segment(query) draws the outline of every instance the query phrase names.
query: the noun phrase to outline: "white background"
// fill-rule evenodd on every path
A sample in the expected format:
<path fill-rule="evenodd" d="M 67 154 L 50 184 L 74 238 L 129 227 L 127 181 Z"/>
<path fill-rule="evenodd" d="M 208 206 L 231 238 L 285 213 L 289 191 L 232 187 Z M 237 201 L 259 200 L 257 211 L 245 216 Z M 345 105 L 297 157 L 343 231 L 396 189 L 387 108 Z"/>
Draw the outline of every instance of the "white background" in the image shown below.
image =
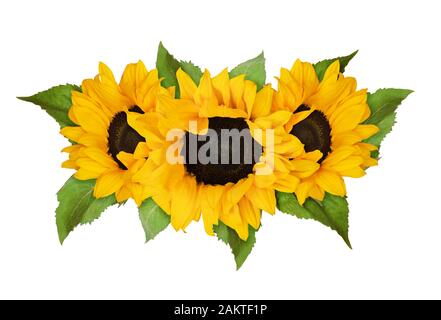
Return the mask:
<path fill-rule="evenodd" d="M 0 5 L 0 138 L 0 195 L 0 298 L 308 298 L 441 298 L 441 212 L 439 204 L 441 107 L 439 101 L 441 67 L 439 39 L 440 23 L 438 1 L 285 1 L 126 1 L 2 1 Z M 254 250 L 240 271 L 236 271 L 233 257 L 226 246 L 204 233 L 202 223 L 191 224 L 186 234 L 168 229 L 147 245 L 133 202 L 120 209 L 111 208 L 94 224 L 76 229 L 61 247 L 58 241 L 54 213 L 57 206 L 56 193 L 72 172 L 59 167 L 65 156 L 59 152 L 68 142 L 58 134 L 58 125 L 36 106 L 16 100 L 15 96 L 29 95 L 61 83 L 77 83 L 96 74 L 98 61 L 105 61 L 119 77 L 126 63 L 142 59 L 150 69 L 154 67 L 157 46 L 160 41 L 180 59 L 190 59 L 216 73 L 226 66 L 232 67 L 264 50 L 267 61 L 267 79 L 274 84 L 281 66 L 290 67 L 296 58 L 313 61 L 346 54 L 360 48 L 359 55 L 352 61 L 346 73 L 357 77 L 360 88 L 366 87 L 373 91 L 382 87 L 410 88 L 415 91 L 400 108 L 395 128 L 383 144 L 380 166 L 370 169 L 365 178 L 347 181 L 350 205 L 350 235 L 354 249 L 350 251 L 337 234 L 316 222 L 300 220 L 278 212 L 274 217 L 265 214 Z"/>

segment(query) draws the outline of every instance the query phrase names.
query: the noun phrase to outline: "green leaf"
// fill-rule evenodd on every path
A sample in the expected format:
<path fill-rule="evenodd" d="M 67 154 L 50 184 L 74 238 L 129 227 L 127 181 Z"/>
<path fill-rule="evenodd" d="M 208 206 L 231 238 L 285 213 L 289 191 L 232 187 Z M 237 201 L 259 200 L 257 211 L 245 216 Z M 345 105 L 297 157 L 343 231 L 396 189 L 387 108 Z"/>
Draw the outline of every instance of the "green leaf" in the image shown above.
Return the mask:
<path fill-rule="evenodd" d="M 394 112 L 386 116 L 380 121 L 376 123 L 376 125 L 380 130 L 378 133 L 365 140 L 364 142 L 372 144 L 378 147 L 379 148 L 382 142 L 386 135 L 392 131 L 392 128 L 396 121 L 396 113 Z M 376 152 L 372 156 L 377 155 L 378 158 L 378 151 L 374 151 Z"/>
<path fill-rule="evenodd" d="M 368 104 L 371 110 L 371 115 L 365 122 L 365 124 L 374 124 L 381 130 L 373 136 L 365 140 L 365 142 L 375 145 L 379 148 L 382 141 L 388 133 L 392 131 L 392 128 L 395 123 L 396 111 L 398 107 L 407 96 L 413 92 L 412 90 L 402 89 L 381 89 L 373 93 L 368 95 Z M 378 151 L 374 151 L 371 156 L 378 157 Z"/>
<path fill-rule="evenodd" d="M 405 98 L 413 92 L 412 90 L 402 89 L 394 89 L 391 88 L 387 89 L 379 89 L 374 93 L 368 95 L 368 104 L 371 110 L 371 114 L 369 118 L 364 123 L 371 124 L 376 124 L 380 122 L 389 115 L 394 113 L 399 105 L 400 105 Z"/>
<path fill-rule="evenodd" d="M 96 180 L 78 180 L 72 176 L 67 181 L 57 194 L 59 205 L 56 211 L 56 222 L 58 231 L 59 239 L 62 244 L 68 235 L 77 225 L 82 224 L 91 223 L 100 216 L 103 211 L 110 206 L 116 203 L 115 195 L 112 195 L 104 198 L 96 199 L 93 195 L 93 190 Z"/>
<path fill-rule="evenodd" d="M 338 57 L 336 58 L 323 60 L 314 64 L 314 68 L 318 77 L 320 81 L 322 80 L 324 76 L 326 71 L 330 65 L 338 59 L 340 62 L 340 72 L 342 73 L 344 72 L 347 65 L 358 52 L 358 50 L 347 56 Z"/>
<path fill-rule="evenodd" d="M 180 61 L 175 58 L 169 52 L 163 45 L 161 41 L 158 48 L 156 66 L 158 71 L 159 77 L 165 79 L 161 82 L 163 86 L 168 87 L 175 86 L 176 90 L 176 97 L 179 98 L 180 96 L 180 92 L 176 75 L 177 70 L 180 68 L 188 74 L 196 84 L 199 84 L 200 79 L 202 75 L 202 72 L 200 68 L 196 66 L 190 61 Z"/>
<path fill-rule="evenodd" d="M 199 67 L 194 65 L 191 61 L 180 61 L 181 66 L 182 70 L 188 74 L 196 84 L 197 85 L 198 85 L 203 74 L 203 73 Z"/>
<path fill-rule="evenodd" d="M 179 97 L 180 95 L 176 74 L 177 71 L 181 66 L 179 61 L 173 57 L 163 45 L 161 41 L 158 48 L 156 66 L 160 78 L 163 78 L 162 85 L 168 87 L 175 86 L 176 90 L 176 97 Z"/>
<path fill-rule="evenodd" d="M 142 204 L 139 209 L 139 215 L 145 234 L 146 238 L 146 242 L 153 239 L 170 224 L 170 216 L 165 213 L 153 200 L 152 198 L 147 198 Z"/>
<path fill-rule="evenodd" d="M 176 97 L 180 97 L 180 92 L 176 75 L 177 70 L 180 68 L 189 75 L 196 84 L 198 85 L 203 74 L 200 68 L 190 61 L 184 61 L 176 59 L 163 45 L 162 42 L 159 44 L 156 65 L 160 78 L 164 79 L 162 83 L 165 87 L 175 86 L 176 90 Z M 257 91 L 261 89 L 265 83 L 266 78 L 265 65 L 265 60 L 263 52 L 261 54 L 254 58 L 240 64 L 232 70 L 231 70 L 229 74 L 231 78 L 243 74 L 245 74 L 246 79 L 250 80 L 256 83 L 257 87 Z"/>
<path fill-rule="evenodd" d="M 296 197 L 293 193 L 289 193 L 277 192 L 277 206 L 280 211 L 297 217 L 303 219 L 313 219 L 336 231 L 343 239 L 348 246 L 352 249 L 348 235 L 349 224 L 348 223 L 348 216 L 349 212 L 347 200 L 343 197 L 334 196 L 328 193 L 327 192 L 322 202 L 309 198 L 306 200 L 303 206 L 300 205 Z"/>
<path fill-rule="evenodd" d="M 240 269 L 243 264 L 251 252 L 254 245 L 256 241 L 255 234 L 256 231 L 249 225 L 249 235 L 246 241 L 241 240 L 236 232 L 236 231 L 227 226 L 223 223 L 219 221 L 218 225 L 214 226 L 214 230 L 218 238 L 226 244 L 229 245 L 235 258 L 237 270 Z"/>
<path fill-rule="evenodd" d="M 231 79 L 232 78 L 240 75 L 245 73 L 245 78 L 254 82 L 257 86 L 257 90 L 260 90 L 266 82 L 266 78 L 265 63 L 264 53 L 262 52 L 261 54 L 254 58 L 240 64 L 238 66 L 231 70 L 229 74 Z"/>
<path fill-rule="evenodd" d="M 33 103 L 40 106 L 44 110 L 58 122 L 61 128 L 68 126 L 73 126 L 75 125 L 68 116 L 68 112 L 72 104 L 71 97 L 71 91 L 81 91 L 81 88 L 75 85 L 67 84 L 53 87 L 47 90 L 28 97 L 18 97 L 18 99 L 29 102 Z"/>

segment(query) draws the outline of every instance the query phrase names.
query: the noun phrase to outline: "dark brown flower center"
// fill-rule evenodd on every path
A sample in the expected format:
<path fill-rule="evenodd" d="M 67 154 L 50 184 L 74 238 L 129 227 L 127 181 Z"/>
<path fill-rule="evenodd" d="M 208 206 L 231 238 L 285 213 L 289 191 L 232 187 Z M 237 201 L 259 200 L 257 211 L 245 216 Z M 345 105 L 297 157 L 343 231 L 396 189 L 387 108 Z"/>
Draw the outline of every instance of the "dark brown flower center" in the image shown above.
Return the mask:
<path fill-rule="evenodd" d="M 145 138 L 143 137 L 128 124 L 127 120 L 127 116 L 126 112 L 120 112 L 115 114 L 110 123 L 108 130 L 108 152 L 121 169 L 128 169 L 117 157 L 118 153 L 122 151 L 133 154 L 139 142 L 145 142 Z M 142 109 L 136 105 L 129 109 L 129 111 L 139 113 L 144 113 Z"/>
<path fill-rule="evenodd" d="M 298 138 L 303 143 L 306 152 L 310 152 L 316 150 L 320 150 L 324 156 L 317 162 L 321 163 L 326 157 L 331 150 L 331 127 L 325 115 L 321 111 L 315 110 L 308 117 L 297 124 L 293 127 L 290 133 Z M 305 105 L 301 105 L 295 112 L 295 113 L 311 109 Z"/>
<path fill-rule="evenodd" d="M 245 120 L 240 118 L 213 117 L 209 119 L 209 132 L 205 135 L 196 135 L 186 132 L 184 146 L 181 153 L 185 160 L 185 167 L 187 172 L 195 176 L 198 182 L 210 185 L 224 185 L 230 182 L 235 183 L 244 178 L 253 172 L 253 167 L 262 154 L 262 146 L 253 139 L 250 133 L 249 128 Z"/>

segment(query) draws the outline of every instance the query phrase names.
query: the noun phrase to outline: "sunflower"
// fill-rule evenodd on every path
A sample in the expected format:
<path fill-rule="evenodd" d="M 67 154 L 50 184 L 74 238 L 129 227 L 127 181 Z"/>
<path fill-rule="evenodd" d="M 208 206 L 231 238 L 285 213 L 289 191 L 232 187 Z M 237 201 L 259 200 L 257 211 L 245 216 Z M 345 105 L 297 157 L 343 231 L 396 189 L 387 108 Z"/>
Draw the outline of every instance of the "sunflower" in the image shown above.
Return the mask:
<path fill-rule="evenodd" d="M 173 94 L 173 89 L 167 90 L 161 87 L 156 70 L 148 71 L 143 63 L 140 61 L 126 66 L 119 85 L 116 81 L 112 72 L 104 63 L 99 63 L 99 75 L 93 79 L 87 79 L 82 82 L 82 92 L 72 91 L 72 105 L 69 111 L 69 117 L 77 126 L 66 127 L 61 130 L 61 134 L 76 143 L 62 150 L 69 153 L 69 159 L 61 165 L 65 168 L 76 169 L 75 177 L 80 180 L 97 179 L 93 194 L 96 198 L 100 198 L 115 194 L 117 202 L 122 202 L 132 197 L 139 206 L 148 195 L 142 184 L 133 181 L 134 174 L 143 166 L 150 151 L 143 137 L 127 124 L 127 115 L 132 113 L 141 114 L 154 112 L 158 94 Z"/>
<path fill-rule="evenodd" d="M 303 204 L 306 198 L 311 197 L 321 201 L 326 192 L 339 196 L 346 196 L 346 187 L 342 177 L 346 176 L 357 178 L 363 176 L 366 168 L 377 164 L 377 160 L 371 157 L 371 151 L 376 150 L 375 146 L 362 141 L 380 131 L 375 125 L 367 125 L 362 123 L 370 116 L 370 109 L 367 103 L 367 90 L 357 90 L 357 84 L 354 78 L 344 77 L 340 71 L 340 65 L 338 60 L 331 64 L 327 70 L 322 81 L 318 80 L 314 68 L 311 64 L 297 60 L 290 71 L 282 67 L 277 90 L 273 100 L 273 111 L 287 110 L 291 112 L 291 119 L 285 126 L 287 132 L 299 138 L 303 144 L 309 158 L 315 158 L 309 153 L 318 150 L 322 153 L 316 160 L 320 167 L 315 173 L 308 177 L 302 179 L 295 192 L 299 202 Z"/>
<path fill-rule="evenodd" d="M 146 185 L 158 205 L 171 216 L 171 224 L 177 230 L 184 229 L 193 221 L 197 221 L 202 216 L 206 232 L 213 236 L 213 227 L 219 220 L 236 231 L 240 238 L 244 240 L 248 238 L 249 226 L 257 230 L 260 226 L 261 210 L 274 214 L 276 205 L 275 190 L 294 192 L 300 182 L 300 178 L 308 176 L 318 169 L 318 164 L 314 161 L 303 159 L 304 149 L 299 139 L 287 133 L 284 127 L 290 119 L 292 112 L 286 111 L 271 112 L 272 100 L 274 90 L 268 85 L 257 91 L 256 84 L 241 75 L 230 79 L 227 69 L 212 78 L 209 72 L 205 70 L 198 86 L 183 70 L 179 69 L 177 75 L 181 96 L 179 100 L 166 95 L 158 97 L 157 114 L 129 114 L 128 123 L 145 138 L 150 152 L 148 160 L 134 176 L 134 180 Z M 232 140 L 224 141 L 222 137 L 223 130 L 237 130 L 235 135 L 240 137 L 240 148 L 235 149 Z M 208 146 L 217 147 L 218 153 L 210 151 L 208 161 L 204 161 L 199 156 Z M 183 161 L 170 161 L 170 154 L 177 156 Z M 320 152 L 316 152 L 315 156 L 320 156 Z M 221 159 L 228 159 L 227 163 Z"/>

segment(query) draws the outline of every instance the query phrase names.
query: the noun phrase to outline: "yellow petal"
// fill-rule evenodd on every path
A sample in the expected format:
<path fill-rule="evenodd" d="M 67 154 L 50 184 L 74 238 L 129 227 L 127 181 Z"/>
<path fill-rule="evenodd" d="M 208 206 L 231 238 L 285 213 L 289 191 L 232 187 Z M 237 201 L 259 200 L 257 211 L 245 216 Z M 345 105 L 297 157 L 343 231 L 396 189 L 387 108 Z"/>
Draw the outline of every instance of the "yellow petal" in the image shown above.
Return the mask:
<path fill-rule="evenodd" d="M 263 189 L 255 187 L 250 189 L 246 196 L 253 204 L 265 211 L 271 214 L 274 214 L 275 210 L 276 202 L 275 196 L 274 189 Z"/>
<path fill-rule="evenodd" d="M 353 106 L 346 107 L 342 113 L 331 121 L 332 130 L 333 134 L 337 134 L 353 130 L 361 121 L 363 114 L 362 108 L 358 105 L 351 105 Z"/>
<path fill-rule="evenodd" d="M 290 193 L 295 192 L 300 182 L 299 178 L 293 174 L 287 173 L 289 174 L 278 175 L 278 177 L 274 186 L 275 189 L 282 192 Z"/>
<path fill-rule="evenodd" d="M 330 114 L 329 119 L 332 123 L 336 117 L 346 113 L 346 108 L 351 108 L 349 107 L 355 106 L 359 109 L 361 114 L 364 115 L 366 107 L 368 110 L 369 108 L 366 102 L 367 100 L 367 90 L 362 90 L 355 92 L 344 97 L 340 102 L 328 110 L 333 112 Z M 340 88 L 345 88 L 344 83 L 348 83 L 352 82 L 351 78 L 347 78 L 343 81 L 340 81 L 336 84 L 341 84 Z"/>
<path fill-rule="evenodd" d="M 282 93 L 278 91 L 274 91 L 273 94 L 272 104 L 271 107 L 271 111 L 285 110 L 293 112 L 293 106 L 285 105 L 284 100 L 283 94 Z"/>
<path fill-rule="evenodd" d="M 80 167 L 74 175 L 75 177 L 76 178 L 80 180 L 86 180 L 95 179 L 101 174 L 96 172 L 88 170 L 88 169 Z"/>
<path fill-rule="evenodd" d="M 301 158 L 303 159 L 312 161 L 317 162 L 322 158 L 322 154 L 319 150 L 315 150 L 315 151 L 305 153 Z"/>
<path fill-rule="evenodd" d="M 81 168 L 83 168 L 89 172 L 93 172 L 94 174 L 94 178 L 95 178 L 110 169 L 108 167 L 104 166 L 100 163 L 89 158 L 85 157 L 84 158 L 80 158 L 76 161 L 77 165 Z"/>
<path fill-rule="evenodd" d="M 345 184 L 341 176 L 335 172 L 328 170 L 322 169 L 316 173 L 315 178 L 316 183 L 324 190 L 332 194 L 339 196 L 346 196 L 346 191 Z"/>
<path fill-rule="evenodd" d="M 188 74 L 184 72 L 181 68 L 179 68 L 176 74 L 177 79 L 178 81 L 180 92 L 180 97 L 184 99 L 189 99 L 193 100 L 197 89 L 196 85 Z"/>
<path fill-rule="evenodd" d="M 68 117 L 76 124 L 78 124 L 78 120 L 75 115 L 74 113 L 74 109 L 72 106 L 68 111 Z"/>
<path fill-rule="evenodd" d="M 354 178 L 358 178 L 362 177 L 367 173 L 360 167 L 354 167 L 352 168 L 344 169 L 340 169 L 339 172 L 342 176 L 345 176 Z"/>
<path fill-rule="evenodd" d="M 314 173 L 320 168 L 320 164 L 319 164 L 315 161 L 313 161 L 305 159 L 295 159 L 291 161 L 293 165 L 293 171 L 296 176 L 300 178 L 305 178 L 310 176 Z"/>
<path fill-rule="evenodd" d="M 241 228 L 242 228 L 245 223 L 242 219 L 239 208 L 238 204 L 236 204 L 231 207 L 227 210 L 223 204 L 222 205 L 222 210 L 220 216 L 220 220 L 225 224 L 239 233 Z"/>
<path fill-rule="evenodd" d="M 338 58 L 337 60 L 332 63 L 327 69 L 323 78 L 322 82 L 332 79 L 333 80 L 337 80 L 338 77 L 340 73 L 340 63 Z"/>
<path fill-rule="evenodd" d="M 301 70 L 297 73 L 293 70 L 299 67 L 300 60 L 297 60 L 294 64 L 291 71 L 285 68 L 281 68 L 280 71 L 280 82 L 282 82 L 285 86 L 289 88 L 296 98 L 301 98 L 301 90 L 296 90 L 300 88 L 299 84 L 301 84 L 301 78 L 295 77 L 294 76 L 294 72 L 296 75 L 300 74 L 301 76 Z M 294 89 L 294 93 L 292 89 Z M 301 68 L 301 64 L 300 67 Z"/>
<path fill-rule="evenodd" d="M 247 113 L 243 110 L 239 109 L 235 109 L 223 106 L 212 106 L 205 108 L 205 110 L 204 111 L 200 113 L 200 116 L 207 117 L 207 118 L 218 117 L 239 118 L 246 118 L 248 117 Z"/>
<path fill-rule="evenodd" d="M 279 80 L 278 85 L 278 89 L 279 93 L 283 96 L 283 105 L 288 108 L 291 112 L 295 111 L 302 103 L 303 102 L 301 98 L 302 97 L 295 94 L 294 94 L 292 90 L 296 88 L 294 87 L 289 87 L 285 84 Z"/>
<path fill-rule="evenodd" d="M 363 164 L 364 160 L 361 156 L 351 156 L 339 162 L 332 166 L 332 169 L 342 175 L 346 175 L 343 173 L 351 172 L 356 175 L 358 175 L 355 177 L 360 177 L 364 175 L 364 171 L 362 170 L 361 171 L 357 169 L 357 168 L 361 169 L 361 165 Z"/>
<path fill-rule="evenodd" d="M 128 97 L 122 94 L 118 85 L 110 86 L 103 83 L 99 82 L 99 80 L 94 80 L 94 82 L 91 86 L 94 92 L 94 99 L 98 101 L 100 106 L 104 106 L 110 110 L 114 114 L 118 112 L 122 111 L 128 107 L 132 106 L 134 102 Z"/>
<path fill-rule="evenodd" d="M 71 169 L 78 169 L 78 167 L 76 163 L 76 161 L 72 160 L 69 159 L 69 160 L 64 161 L 62 164 L 62 168 Z"/>
<path fill-rule="evenodd" d="M 161 192 L 152 196 L 153 199 L 157 205 L 169 215 L 170 215 L 171 211 L 171 198 L 169 194 L 165 192 Z"/>
<path fill-rule="evenodd" d="M 142 85 L 144 81 L 148 80 L 149 75 L 153 81 L 156 81 L 158 78 L 156 73 L 155 75 L 156 70 L 152 71 L 152 72 L 150 75 L 149 73 L 143 62 L 140 59 L 136 64 L 136 79 L 137 87 L 143 86 Z"/>
<path fill-rule="evenodd" d="M 95 112 L 90 109 L 83 107 L 79 107 L 74 109 L 74 111 L 76 118 L 83 129 L 88 132 L 102 136 L 106 136 L 109 123 L 104 122 L 101 116 L 98 115 L 98 111 Z"/>
<path fill-rule="evenodd" d="M 249 234 L 249 230 L 248 223 L 244 214 L 244 212 L 240 211 L 239 205 L 237 204 L 236 204 L 233 209 L 235 215 L 239 215 L 241 218 L 241 223 L 234 226 L 233 228 L 237 233 L 240 239 L 244 240 L 245 242 L 248 238 Z"/>
<path fill-rule="evenodd" d="M 309 193 L 310 197 L 311 197 L 319 201 L 321 201 L 324 199 L 325 193 L 321 187 L 320 187 L 316 184 L 314 184 L 310 190 Z"/>
<path fill-rule="evenodd" d="M 219 201 L 220 201 L 222 194 L 222 187 L 218 186 L 208 186 L 208 185 L 201 188 L 201 208 L 204 226 L 206 233 L 210 235 L 214 235 L 213 229 L 213 225 L 218 224 L 218 220 L 221 209 Z"/>
<path fill-rule="evenodd" d="M 330 153 L 328 154 L 326 158 L 323 162 L 323 166 L 330 167 L 332 167 L 342 161 L 356 152 L 355 148 L 351 146 L 344 146 L 334 150 Z"/>
<path fill-rule="evenodd" d="M 99 149 L 95 148 L 84 148 L 83 153 L 88 157 L 98 163 L 103 167 L 109 169 L 114 168 L 118 167 L 117 166 L 114 160 L 105 152 Z"/>
<path fill-rule="evenodd" d="M 198 192 L 196 183 L 193 177 L 186 177 L 176 185 L 175 190 L 173 190 L 171 206 L 171 223 L 175 230 L 183 229 L 184 230 L 187 226 L 195 217 L 194 207 L 198 205 L 197 203 L 198 199 Z"/>
<path fill-rule="evenodd" d="M 175 97 L 175 94 L 176 90 L 175 86 L 173 86 L 166 88 L 166 89 L 168 93 L 171 97 Z"/>
<path fill-rule="evenodd" d="M 118 203 L 121 203 L 127 200 L 131 197 L 131 192 L 128 187 L 124 186 L 123 186 L 118 190 L 116 191 L 115 196 Z"/>
<path fill-rule="evenodd" d="M 303 111 L 294 113 L 292 113 L 290 120 L 285 124 L 285 128 L 287 132 L 290 132 L 294 126 L 305 119 L 313 112 L 314 112 L 314 109 L 310 109 L 310 110 Z"/>
<path fill-rule="evenodd" d="M 244 99 L 246 110 L 248 115 L 247 119 L 251 116 L 256 96 L 256 85 L 254 82 L 250 81 L 246 80 L 248 81 L 245 81 L 244 94 L 243 99 Z"/>
<path fill-rule="evenodd" d="M 123 175 L 121 174 L 120 170 L 113 170 L 102 174 L 97 180 L 94 190 L 94 197 L 99 198 L 105 197 L 114 193 L 121 188 L 124 183 Z"/>
<path fill-rule="evenodd" d="M 117 154 L 118 161 L 119 160 L 123 163 L 126 168 L 128 168 L 132 167 L 137 160 L 134 158 L 133 154 L 128 153 L 123 151 L 122 151 Z"/>
<path fill-rule="evenodd" d="M 128 185 L 131 192 L 131 195 L 135 201 L 135 202 L 139 208 L 140 207 L 142 203 L 146 198 L 150 196 L 151 195 L 146 195 L 143 191 L 143 187 L 141 184 L 137 183 L 130 183 Z"/>
<path fill-rule="evenodd" d="M 245 88 L 245 75 L 242 75 L 235 77 L 232 79 L 230 79 L 230 89 L 232 101 L 230 103 L 235 107 L 244 111 L 246 111 L 245 103 L 244 103 L 243 99 L 242 99 Z"/>
<path fill-rule="evenodd" d="M 379 128 L 377 126 L 373 125 L 358 125 L 354 130 L 356 134 L 357 134 L 360 136 L 361 140 L 363 140 L 368 138 L 379 132 Z"/>
<path fill-rule="evenodd" d="M 121 89 L 124 93 L 124 94 L 132 99 L 132 101 L 136 101 L 137 100 L 136 95 L 136 90 L 138 86 L 137 82 L 136 71 L 136 64 L 131 63 L 133 64 L 128 64 L 125 69 L 121 78 L 120 85 Z"/>
<path fill-rule="evenodd" d="M 75 123 L 78 123 L 73 111 L 74 111 L 74 106 L 77 107 L 85 107 L 92 110 L 97 110 L 97 109 L 103 112 L 103 114 L 107 119 L 111 119 L 112 118 L 114 114 L 110 109 L 105 106 L 100 104 L 97 100 L 95 100 L 93 95 L 91 96 L 88 95 L 83 92 L 83 93 L 76 91 L 72 91 L 72 107 L 69 111 L 69 115 Z M 75 116 L 75 121 L 74 119 Z"/>
<path fill-rule="evenodd" d="M 305 98 L 306 97 L 310 96 L 315 93 L 318 88 L 319 82 L 314 68 L 312 64 L 307 62 L 303 62 L 302 65 L 302 86 L 304 90 L 303 94 Z M 294 76 L 295 78 L 295 73 Z"/>
<path fill-rule="evenodd" d="M 354 131 L 349 131 L 351 132 L 346 132 L 339 134 L 332 135 L 332 146 L 337 149 L 342 147 L 349 146 L 353 145 L 360 141 L 361 141 L 360 135 L 359 135 Z"/>
<path fill-rule="evenodd" d="M 266 85 L 258 92 L 257 92 L 254 105 L 251 114 L 251 119 L 254 119 L 258 117 L 267 116 L 270 112 L 271 111 L 272 99 L 274 93 L 274 89 L 270 85 Z"/>
<path fill-rule="evenodd" d="M 337 102 L 343 101 L 347 96 L 351 94 L 356 86 L 356 82 L 354 78 L 344 78 L 340 76 L 338 81 L 332 78 L 332 77 L 326 81 L 322 81 L 317 92 L 313 95 L 305 100 L 305 103 L 309 106 L 317 109 L 323 112 L 328 118 L 332 115 L 333 107 L 338 106 Z"/>
<path fill-rule="evenodd" d="M 267 116 L 257 118 L 254 122 L 255 125 L 262 129 L 269 129 L 274 128 L 285 125 L 290 119 L 291 117 L 291 112 L 287 111 L 277 111 Z"/>
<path fill-rule="evenodd" d="M 75 145 L 71 145 L 66 147 L 62 149 L 62 152 L 70 153 L 74 153 L 79 151 L 84 148 L 83 147 L 83 146 L 76 144 Z"/>
<path fill-rule="evenodd" d="M 216 95 L 214 91 L 211 79 L 211 76 L 208 70 L 205 70 L 204 74 L 202 76 L 198 87 L 194 95 L 194 101 L 200 106 L 207 106 L 218 105 L 218 103 Z"/>
<path fill-rule="evenodd" d="M 371 151 L 379 150 L 378 149 L 378 147 L 374 145 L 367 143 L 358 143 L 357 146 L 361 147 L 366 150 Z"/>
<path fill-rule="evenodd" d="M 275 153 L 285 155 L 286 158 L 296 158 L 302 154 L 304 153 L 304 147 L 303 145 L 297 137 L 290 135 L 286 136 L 286 132 L 285 135 L 285 140 L 279 143 L 275 143 L 274 149 Z"/>
<path fill-rule="evenodd" d="M 89 147 L 97 148 L 103 150 L 107 150 L 108 146 L 107 145 L 107 136 L 101 136 L 91 133 L 83 133 L 77 141 L 78 143 L 83 145 Z"/>
<path fill-rule="evenodd" d="M 212 80 L 212 84 L 214 89 L 217 96 L 218 102 L 223 105 L 228 106 L 230 105 L 230 83 L 228 71 L 229 70 L 225 69 L 215 77 Z"/>
<path fill-rule="evenodd" d="M 145 137 L 147 141 L 146 145 L 156 145 L 156 149 L 160 147 L 163 144 L 164 138 L 158 130 L 159 123 L 159 119 L 160 115 L 157 113 L 150 113 L 142 114 L 131 112 L 127 112 L 127 121 L 130 126 L 138 132 L 141 136 Z"/>
<path fill-rule="evenodd" d="M 272 186 L 276 181 L 276 177 L 274 173 L 270 174 L 256 174 L 254 179 L 255 181 L 255 185 L 259 188 L 268 188 Z"/>
<path fill-rule="evenodd" d="M 61 129 L 60 133 L 67 138 L 73 141 L 77 142 L 79 139 L 85 132 L 81 127 L 65 127 Z"/>
<path fill-rule="evenodd" d="M 195 117 L 199 111 L 199 107 L 193 102 L 189 100 L 181 99 L 180 100 L 172 98 L 168 96 L 162 95 L 158 97 L 158 102 L 157 109 L 161 114 L 178 118 L 181 117 L 189 118 L 190 117 Z"/>
<path fill-rule="evenodd" d="M 260 210 L 256 207 L 246 198 L 242 198 L 238 205 L 242 218 L 250 224 L 253 228 L 257 230 L 260 226 L 260 218 L 261 214 Z"/>
<path fill-rule="evenodd" d="M 105 82 L 109 81 L 111 84 L 116 84 L 116 82 L 113 73 L 107 65 L 102 62 L 100 62 L 99 65 L 99 71 L 100 75 L 103 79 L 104 83 Z"/>
<path fill-rule="evenodd" d="M 307 179 L 309 180 L 302 181 L 298 186 L 295 192 L 298 202 L 302 205 L 303 205 L 305 201 L 309 196 L 310 191 L 313 186 L 313 183 L 311 179 Z"/>
<path fill-rule="evenodd" d="M 241 180 L 234 184 L 230 183 L 224 186 L 223 196 L 222 201 L 222 210 L 225 212 L 229 212 L 240 200 L 251 187 L 253 183 L 253 176 L 249 174 L 248 178 L 241 179 Z"/>
<path fill-rule="evenodd" d="M 149 149 L 147 143 L 145 142 L 139 142 L 133 154 L 136 159 L 140 159 L 148 157 L 149 153 Z"/>

